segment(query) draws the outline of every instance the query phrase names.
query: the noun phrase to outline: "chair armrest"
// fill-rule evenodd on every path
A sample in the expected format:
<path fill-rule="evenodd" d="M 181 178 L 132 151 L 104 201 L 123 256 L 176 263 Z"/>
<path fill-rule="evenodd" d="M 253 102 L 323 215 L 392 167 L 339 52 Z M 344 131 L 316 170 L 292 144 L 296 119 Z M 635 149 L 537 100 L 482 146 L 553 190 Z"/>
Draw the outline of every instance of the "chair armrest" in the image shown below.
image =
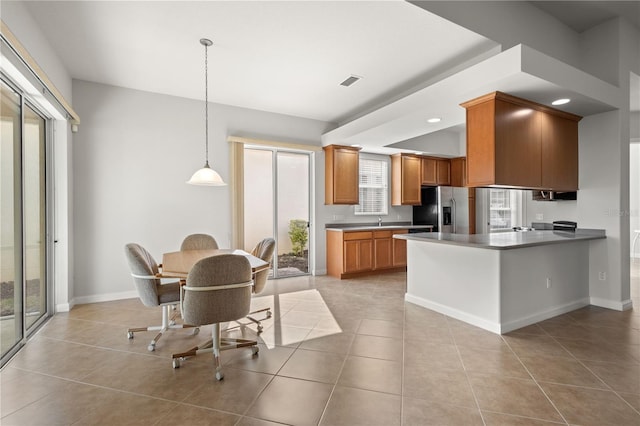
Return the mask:
<path fill-rule="evenodd" d="M 231 289 L 242 288 L 246 287 L 253 286 L 253 281 L 246 282 L 226 285 L 213 286 L 199 287 L 191 287 L 187 285 L 184 286 L 183 289 L 189 291 L 213 291 Z"/>

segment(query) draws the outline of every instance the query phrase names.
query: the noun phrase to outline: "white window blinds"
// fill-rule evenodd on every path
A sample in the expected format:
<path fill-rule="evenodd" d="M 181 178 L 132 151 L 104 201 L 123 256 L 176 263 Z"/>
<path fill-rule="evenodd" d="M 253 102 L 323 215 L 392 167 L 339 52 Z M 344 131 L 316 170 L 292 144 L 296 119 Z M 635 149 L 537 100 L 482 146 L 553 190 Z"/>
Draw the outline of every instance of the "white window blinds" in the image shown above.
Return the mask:
<path fill-rule="evenodd" d="M 355 215 L 384 215 L 388 214 L 388 162 L 385 160 L 379 160 L 360 158 L 359 163 L 359 204 L 355 207 Z"/>
<path fill-rule="evenodd" d="M 509 230 L 516 226 L 523 226 L 523 211 L 521 191 L 517 190 L 501 189 L 489 189 L 489 208 L 490 218 L 489 223 L 490 227 L 489 232 L 493 232 Z"/>

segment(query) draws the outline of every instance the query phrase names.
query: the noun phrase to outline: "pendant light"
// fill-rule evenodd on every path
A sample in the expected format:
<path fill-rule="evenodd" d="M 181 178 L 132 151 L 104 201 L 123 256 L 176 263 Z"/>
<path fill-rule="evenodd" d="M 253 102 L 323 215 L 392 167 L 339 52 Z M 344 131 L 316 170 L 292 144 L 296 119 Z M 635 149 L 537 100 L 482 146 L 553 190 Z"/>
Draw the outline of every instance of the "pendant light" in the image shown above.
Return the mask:
<path fill-rule="evenodd" d="M 211 40 L 202 38 L 200 42 L 205 48 L 205 162 L 204 167 L 195 172 L 187 183 L 192 185 L 213 186 L 224 186 L 226 184 L 217 172 L 210 168 L 208 161 L 208 111 L 208 61 L 207 48 L 213 44 Z"/>

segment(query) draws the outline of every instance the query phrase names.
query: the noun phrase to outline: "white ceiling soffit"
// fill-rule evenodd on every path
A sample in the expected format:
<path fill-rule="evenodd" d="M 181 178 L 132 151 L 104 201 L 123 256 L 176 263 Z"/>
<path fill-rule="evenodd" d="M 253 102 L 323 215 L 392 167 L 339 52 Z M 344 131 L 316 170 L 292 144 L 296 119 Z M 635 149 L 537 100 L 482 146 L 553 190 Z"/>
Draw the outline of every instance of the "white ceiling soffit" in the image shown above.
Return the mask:
<path fill-rule="evenodd" d="M 458 104 L 494 91 L 500 91 L 547 105 L 557 98 L 571 98 L 571 103 L 556 108 L 580 115 L 586 116 L 619 108 L 621 103 L 620 89 L 580 70 L 523 45 L 518 45 L 411 94 L 324 134 L 322 139 L 323 145 L 334 144 L 359 144 L 365 146 L 396 147 L 395 143 L 463 124 L 465 120 L 465 110 Z M 442 118 L 439 123 L 431 124 L 426 121 L 432 117 Z"/>
<path fill-rule="evenodd" d="M 576 31 L 580 33 L 608 20 L 620 16 L 640 29 L 640 3 L 636 0 L 614 1 L 610 0 L 602 1 L 575 1 L 577 0 L 566 1 L 552 0 L 554 1 L 531 1 L 532 4 L 551 15 Z"/>
<path fill-rule="evenodd" d="M 204 99 L 204 51 L 198 40 L 203 37 L 210 38 L 214 44 L 209 50 L 209 99 L 213 102 L 337 123 L 341 122 L 441 72 L 496 47 L 495 42 L 407 2 L 397 1 L 29 1 L 25 4 L 61 58 L 73 78 L 128 88 L 195 99 Z M 351 75 L 364 77 L 349 88 L 339 84 Z"/>

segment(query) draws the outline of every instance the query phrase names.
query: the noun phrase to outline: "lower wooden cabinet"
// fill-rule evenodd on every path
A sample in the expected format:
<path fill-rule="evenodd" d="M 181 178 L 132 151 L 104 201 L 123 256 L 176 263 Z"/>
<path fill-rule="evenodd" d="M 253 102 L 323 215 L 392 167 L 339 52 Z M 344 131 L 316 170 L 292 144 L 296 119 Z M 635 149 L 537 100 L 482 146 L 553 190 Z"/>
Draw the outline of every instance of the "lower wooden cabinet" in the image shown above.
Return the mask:
<path fill-rule="evenodd" d="M 339 278 L 393 271 L 401 271 L 406 269 L 406 241 L 393 239 L 393 234 L 409 232 L 405 230 L 355 231 L 334 231 L 328 230 L 326 234 L 327 240 L 327 274 Z"/>
<path fill-rule="evenodd" d="M 373 269 L 376 270 L 388 268 L 392 266 L 392 231 L 375 231 L 374 234 L 374 254 L 375 252 Z"/>
<path fill-rule="evenodd" d="M 407 263 L 407 244 L 406 240 L 392 239 L 393 251 L 392 265 L 395 267 L 406 267 Z M 409 230 L 399 230 L 394 232 L 394 236 L 396 234 L 407 234 Z"/>
<path fill-rule="evenodd" d="M 344 272 L 349 273 L 354 272 L 367 271 L 372 269 L 372 241 L 369 239 L 365 240 L 344 241 Z"/>

